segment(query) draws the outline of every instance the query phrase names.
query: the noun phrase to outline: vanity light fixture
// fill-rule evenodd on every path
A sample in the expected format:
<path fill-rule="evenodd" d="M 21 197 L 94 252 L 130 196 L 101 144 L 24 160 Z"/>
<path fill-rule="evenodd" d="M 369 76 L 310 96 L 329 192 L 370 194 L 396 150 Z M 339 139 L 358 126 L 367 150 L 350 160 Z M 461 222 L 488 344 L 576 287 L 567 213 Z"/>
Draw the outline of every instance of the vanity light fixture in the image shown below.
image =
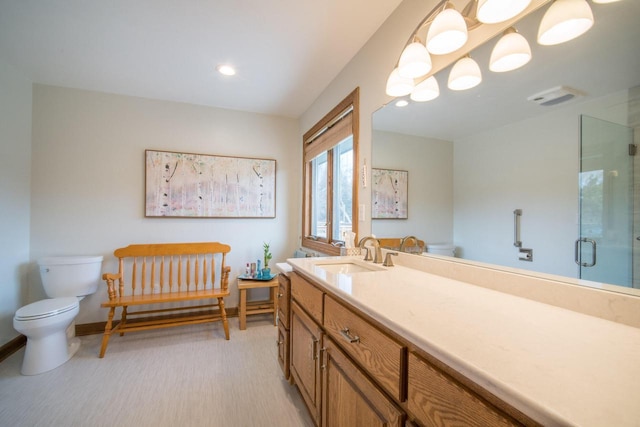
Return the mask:
<path fill-rule="evenodd" d="M 470 89 L 478 85 L 482 81 L 482 77 L 480 69 L 477 63 L 468 54 L 456 62 L 450 72 L 448 82 L 448 88 L 457 91 Z"/>
<path fill-rule="evenodd" d="M 426 46 L 422 43 L 418 37 L 414 37 L 414 41 L 405 47 L 398 62 L 398 72 L 401 77 L 414 78 L 420 77 L 425 75 L 432 69 L 432 61 Z"/>
<path fill-rule="evenodd" d="M 586 0 L 555 0 L 543 16 L 538 33 L 538 43 L 542 45 L 554 45 L 566 42 L 575 38 L 583 34 L 591 28 L 594 22 L 594 18 L 591 9 Z"/>
<path fill-rule="evenodd" d="M 532 4 L 532 0 L 469 0 L 460 14 L 450 0 L 442 0 L 420 22 L 405 45 L 399 60 L 387 80 L 386 89 L 387 96 L 400 97 L 411 94 L 410 98 L 415 101 L 426 101 L 438 96 L 439 92 L 437 81 L 432 80 L 427 83 L 433 68 L 431 55 L 445 55 L 463 48 L 468 40 L 470 32 L 486 24 L 499 23 L 527 15 L 532 11 L 527 9 Z M 540 23 L 538 34 L 538 43 L 542 45 L 555 45 L 575 38 L 587 31 L 594 23 L 593 14 L 587 0 L 546 0 L 541 3 L 536 1 L 536 8 L 541 4 L 551 3 Z M 514 29 L 509 27 L 493 49 L 490 60 L 490 70 L 496 72 L 511 71 L 523 66 L 531 60 L 531 50 L 528 41 Z M 478 65 L 470 58 L 456 62 L 450 73 L 448 87 L 454 90 L 468 89 L 480 83 L 482 78 Z M 591 0 L 595 3 L 612 3 L 620 0 Z M 420 41 L 425 39 L 426 31 L 426 46 Z"/>
<path fill-rule="evenodd" d="M 450 2 L 446 2 L 445 7 L 434 19 L 429 28 L 427 35 L 426 47 L 429 52 L 436 55 L 444 55 L 455 51 L 461 48 L 467 42 L 468 36 L 467 25 L 463 16 L 455 8 Z"/>
<path fill-rule="evenodd" d="M 410 99 L 417 102 L 424 102 L 432 100 L 438 97 L 440 93 L 438 82 L 434 76 L 429 77 L 415 86 L 410 95 Z"/>
<path fill-rule="evenodd" d="M 530 46 L 525 37 L 518 33 L 514 27 L 509 27 L 504 33 L 493 49 L 490 58 L 490 70 L 494 72 L 505 72 L 514 70 L 523 66 L 531 60 L 532 55 Z"/>
<path fill-rule="evenodd" d="M 480 22 L 488 24 L 498 23 L 506 21 L 516 16 L 526 9 L 532 1 L 530 0 L 478 0 L 478 3 L 476 17 Z"/>
<path fill-rule="evenodd" d="M 232 76 L 236 74 L 236 73 L 235 69 L 231 66 L 226 64 L 221 64 L 216 67 L 216 70 L 221 74 L 228 76 Z"/>

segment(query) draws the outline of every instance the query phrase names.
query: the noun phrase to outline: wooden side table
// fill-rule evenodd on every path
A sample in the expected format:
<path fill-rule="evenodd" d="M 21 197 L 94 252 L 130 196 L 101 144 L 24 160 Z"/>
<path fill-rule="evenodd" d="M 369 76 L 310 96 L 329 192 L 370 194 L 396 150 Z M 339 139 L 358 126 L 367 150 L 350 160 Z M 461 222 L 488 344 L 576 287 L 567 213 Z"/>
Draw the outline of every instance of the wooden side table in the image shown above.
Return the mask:
<path fill-rule="evenodd" d="M 238 285 L 240 301 L 239 308 L 239 330 L 246 330 L 246 316 L 256 314 L 273 313 L 273 325 L 277 326 L 278 299 L 276 294 L 279 286 L 277 274 L 273 279 L 267 281 L 263 280 L 245 279 L 238 278 Z M 247 290 L 257 288 L 269 288 L 270 300 L 252 301 L 247 302 Z"/>

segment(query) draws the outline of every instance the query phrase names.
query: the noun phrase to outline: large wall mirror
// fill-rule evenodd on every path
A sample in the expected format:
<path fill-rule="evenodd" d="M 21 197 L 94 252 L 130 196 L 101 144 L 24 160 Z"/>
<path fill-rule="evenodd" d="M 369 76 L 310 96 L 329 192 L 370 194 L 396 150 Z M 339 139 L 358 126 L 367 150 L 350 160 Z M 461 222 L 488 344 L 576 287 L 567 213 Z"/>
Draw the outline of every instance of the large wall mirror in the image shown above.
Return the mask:
<path fill-rule="evenodd" d="M 517 29 L 529 42 L 534 58 L 523 68 L 508 73 L 494 73 L 488 70 L 489 57 L 498 37 L 470 52 L 482 70 L 483 82 L 470 90 L 455 92 L 446 88 L 450 67 L 435 74 L 440 86 L 440 96 L 432 101 L 397 107 L 394 100 L 373 114 L 372 167 L 408 171 L 408 219 L 372 219 L 372 232 L 379 237 L 415 236 L 429 244 L 446 243 L 456 245 L 456 256 L 464 259 L 617 285 L 621 293 L 640 286 L 640 202 L 633 199 L 640 197 L 640 152 L 633 157 L 633 145 L 640 142 L 640 0 L 624 0 L 602 5 L 589 2 L 595 18 L 595 25 L 581 37 L 557 46 L 541 46 L 536 43 L 538 26 L 547 6 L 535 11 L 516 24 Z M 567 100 L 544 106 L 528 100 L 533 94 L 564 86 Z M 523 248 L 532 249 L 532 257 L 528 260 L 513 243 L 519 239 Z"/>

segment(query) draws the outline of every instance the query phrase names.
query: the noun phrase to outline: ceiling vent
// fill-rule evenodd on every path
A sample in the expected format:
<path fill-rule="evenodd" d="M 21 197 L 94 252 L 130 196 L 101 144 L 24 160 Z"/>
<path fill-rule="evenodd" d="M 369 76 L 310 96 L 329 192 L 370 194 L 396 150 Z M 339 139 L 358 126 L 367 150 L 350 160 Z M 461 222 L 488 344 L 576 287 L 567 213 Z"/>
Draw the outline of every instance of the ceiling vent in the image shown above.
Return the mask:
<path fill-rule="evenodd" d="M 566 86 L 558 86 L 538 93 L 527 98 L 528 101 L 531 101 L 542 106 L 551 106 L 585 95 L 584 93 L 576 89 Z"/>

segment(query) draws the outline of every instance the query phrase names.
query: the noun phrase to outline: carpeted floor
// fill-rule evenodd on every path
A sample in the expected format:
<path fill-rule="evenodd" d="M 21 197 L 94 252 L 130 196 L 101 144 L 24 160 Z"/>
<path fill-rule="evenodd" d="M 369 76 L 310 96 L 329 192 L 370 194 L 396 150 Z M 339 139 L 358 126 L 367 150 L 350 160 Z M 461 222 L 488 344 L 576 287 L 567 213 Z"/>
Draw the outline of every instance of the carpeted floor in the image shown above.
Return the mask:
<path fill-rule="evenodd" d="M 143 426 L 298 427 L 313 425 L 297 389 L 284 379 L 277 361 L 276 330 L 268 316 L 251 316 L 245 331 L 239 331 L 237 319 L 230 319 L 230 341 L 225 341 L 221 323 L 197 325 L 154 331 L 134 332 L 122 337 L 112 336 L 104 360 L 98 357 L 102 335 L 82 336 L 82 348 L 69 362 L 49 372 L 34 376 L 21 376 L 20 371 L 24 348 L 0 364 L 0 426 Z"/>

